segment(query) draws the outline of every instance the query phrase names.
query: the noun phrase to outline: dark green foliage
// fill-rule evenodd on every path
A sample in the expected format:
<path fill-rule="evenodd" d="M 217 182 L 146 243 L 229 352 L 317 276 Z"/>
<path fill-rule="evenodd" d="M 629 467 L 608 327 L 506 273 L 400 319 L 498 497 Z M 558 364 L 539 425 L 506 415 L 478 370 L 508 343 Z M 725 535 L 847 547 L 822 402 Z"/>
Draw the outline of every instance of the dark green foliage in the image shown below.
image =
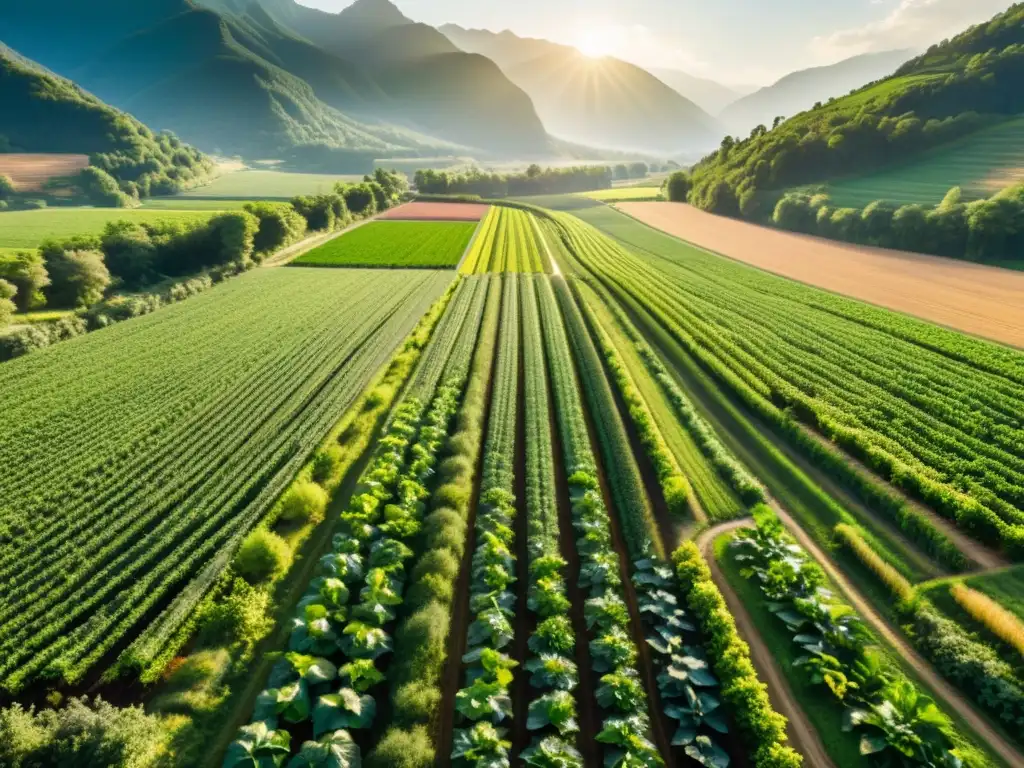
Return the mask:
<path fill-rule="evenodd" d="M 50 285 L 50 280 L 40 253 L 36 251 L 22 251 L 9 256 L 0 256 L 0 278 L 5 280 L 17 289 L 15 301 L 19 311 L 27 312 L 45 305 L 44 289 Z"/>
<path fill-rule="evenodd" d="M 689 173 L 682 171 L 676 171 L 669 176 L 666 183 L 667 199 L 671 202 L 687 202 L 688 196 L 692 187 L 692 182 Z"/>
<path fill-rule="evenodd" d="M 117 708 L 98 698 L 93 702 L 83 699 L 72 699 L 61 710 L 25 710 L 19 704 L 0 712 L 0 763 L 9 768 L 43 768 L 74 765 L 78 768 L 108 768 L 112 766 L 147 766 L 157 757 L 164 735 L 159 719 L 149 716 L 139 707 Z"/>
<path fill-rule="evenodd" d="M 916 647 L 942 674 L 1004 726 L 1008 732 L 1020 740 L 1021 729 L 1024 725 L 1024 688 L 1015 673 L 1012 665 L 1000 657 L 993 648 L 971 636 L 958 624 L 944 617 L 925 599 L 908 611 L 909 628 Z"/>
<path fill-rule="evenodd" d="M 474 169 L 463 172 L 439 171 L 428 169 L 415 171 L 414 181 L 417 191 L 422 194 L 453 195 L 479 195 L 485 198 L 567 193 L 611 188 L 613 176 L 611 169 L 603 166 L 591 166 L 542 169 L 534 165 L 525 173 L 505 175 Z"/>
<path fill-rule="evenodd" d="M 292 205 L 296 212 L 304 218 L 309 231 L 329 231 L 344 228 L 350 222 L 349 209 L 343 196 L 339 194 L 329 194 L 313 196 L 302 196 L 292 199 Z"/>
<path fill-rule="evenodd" d="M 18 291 L 16 287 L 6 280 L 0 279 L 0 329 L 8 323 L 16 308 L 15 302 L 13 301 Z"/>
<path fill-rule="evenodd" d="M 260 260 L 270 254 L 301 239 L 307 229 L 307 219 L 292 206 L 276 203 L 258 202 L 245 204 L 244 210 L 256 217 L 259 223 L 258 230 L 254 239 L 254 249 L 256 258 Z"/>
<path fill-rule="evenodd" d="M 0 174 L 0 200 L 12 197 L 16 194 L 16 189 L 10 177 L 4 174 Z"/>
<path fill-rule="evenodd" d="M 134 195 L 125 193 L 119 186 L 116 179 L 101 168 L 95 167 L 91 167 L 81 170 L 73 180 L 87 203 L 100 207 L 110 207 L 121 208 L 128 207 L 137 201 L 138 186 L 134 181 L 126 183 L 133 184 Z"/>
<path fill-rule="evenodd" d="M 88 307 L 100 301 L 111 281 L 110 274 L 104 263 L 102 252 L 94 247 L 95 243 L 90 237 L 61 243 L 50 242 L 42 244 L 40 251 L 51 282 L 47 291 L 48 305 L 53 307 L 80 308 Z"/>
<path fill-rule="evenodd" d="M 386 733 L 374 751 L 367 756 L 365 764 L 369 768 L 429 768 L 435 764 L 435 752 L 429 733 L 423 725 L 407 730 L 393 727 Z"/>
<path fill-rule="evenodd" d="M 385 202 L 382 188 L 378 184 L 379 196 L 370 182 L 360 184 L 340 186 L 339 193 L 343 196 L 349 211 L 356 215 L 368 216 L 380 209 L 378 204 Z"/>
<path fill-rule="evenodd" d="M 269 579 L 285 571 L 291 562 L 291 553 L 286 543 L 280 536 L 266 529 L 256 529 L 245 539 L 235 556 L 234 565 L 236 571 L 251 583 L 255 584 Z"/>

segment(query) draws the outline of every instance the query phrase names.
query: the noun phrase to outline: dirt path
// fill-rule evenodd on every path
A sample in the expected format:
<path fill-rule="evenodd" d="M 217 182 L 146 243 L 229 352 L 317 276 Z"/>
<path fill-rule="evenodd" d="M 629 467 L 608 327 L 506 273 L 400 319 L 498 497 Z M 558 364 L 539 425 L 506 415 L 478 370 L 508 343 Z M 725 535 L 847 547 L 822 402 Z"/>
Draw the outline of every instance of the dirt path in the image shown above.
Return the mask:
<path fill-rule="evenodd" d="M 903 659 L 931 691 L 939 704 L 954 712 L 1009 765 L 1018 766 L 1024 765 L 1024 757 L 990 725 L 986 719 L 977 713 L 967 699 L 937 674 L 934 670 L 872 606 L 833 563 L 829 557 L 801 527 L 777 502 L 770 501 L 772 508 L 798 542 L 822 568 L 855 610 Z"/>
<path fill-rule="evenodd" d="M 830 240 L 781 231 L 703 212 L 682 203 L 618 203 L 617 209 L 650 226 L 714 252 L 783 276 L 962 331 L 1024 348 L 1024 314 L 1021 310 L 1021 298 L 1024 294 L 1024 273 L 939 257 L 845 244 Z"/>
<path fill-rule="evenodd" d="M 732 589 L 713 554 L 712 547 L 714 540 L 722 534 L 741 529 L 753 527 L 753 522 L 747 519 L 728 522 L 715 526 L 703 532 L 696 541 L 696 545 L 704 556 L 710 568 L 714 582 L 719 588 L 738 627 L 740 634 L 750 647 L 752 659 L 760 677 L 767 685 L 773 707 L 788 719 L 787 730 L 792 746 L 805 757 L 808 766 L 815 768 L 835 768 L 818 733 L 795 698 L 783 671 L 762 638 L 752 618 L 741 601 Z"/>

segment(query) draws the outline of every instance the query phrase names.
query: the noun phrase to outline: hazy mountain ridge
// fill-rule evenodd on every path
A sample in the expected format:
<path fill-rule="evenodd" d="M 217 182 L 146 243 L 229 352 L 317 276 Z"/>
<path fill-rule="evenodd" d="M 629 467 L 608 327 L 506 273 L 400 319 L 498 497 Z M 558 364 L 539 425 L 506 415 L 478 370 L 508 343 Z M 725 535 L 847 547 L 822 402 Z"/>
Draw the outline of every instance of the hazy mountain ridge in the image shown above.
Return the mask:
<path fill-rule="evenodd" d="M 532 156 L 550 153 L 550 140 L 528 97 L 517 88 L 487 59 L 460 53 L 436 29 L 412 23 L 388 0 L 361 0 L 340 14 L 325 14 L 286 0 L 266 0 L 266 5 L 238 0 L 210 0 L 201 7 L 188 0 L 157 0 L 142 7 L 133 0 L 99 0 L 86 10 L 77 0 L 54 0 L 44 8 L 27 0 L 0 0 L 0 39 L 158 128 L 168 128 L 206 149 L 251 156 L 284 157 L 298 147 L 320 146 L 333 152 L 387 155 L 476 150 Z M 104 27 L 97 18 L 117 18 L 117 23 Z M 427 58 L 405 57 L 426 52 Z"/>
<path fill-rule="evenodd" d="M 453 24 L 440 27 L 450 40 L 464 50 L 481 54 L 495 61 L 510 79 L 529 94 L 550 133 L 570 140 L 619 149 L 629 149 L 672 154 L 705 150 L 717 143 L 721 130 L 713 117 L 639 66 L 610 57 L 591 59 L 574 48 L 545 40 L 520 37 L 508 31 L 496 33 L 485 30 L 468 30 Z"/>
<path fill-rule="evenodd" d="M 713 116 L 717 116 L 728 106 L 749 93 L 750 91 L 743 92 L 710 79 L 698 77 L 680 70 L 660 68 L 649 68 L 648 71 L 660 80 Z"/>
<path fill-rule="evenodd" d="M 737 100 L 721 111 L 719 117 L 731 133 L 745 137 L 756 125 L 770 126 L 776 116 L 791 117 L 831 98 L 838 98 L 873 81 L 889 76 L 914 55 L 912 48 L 856 56 L 831 65 L 811 68 L 790 73 L 773 84 Z"/>

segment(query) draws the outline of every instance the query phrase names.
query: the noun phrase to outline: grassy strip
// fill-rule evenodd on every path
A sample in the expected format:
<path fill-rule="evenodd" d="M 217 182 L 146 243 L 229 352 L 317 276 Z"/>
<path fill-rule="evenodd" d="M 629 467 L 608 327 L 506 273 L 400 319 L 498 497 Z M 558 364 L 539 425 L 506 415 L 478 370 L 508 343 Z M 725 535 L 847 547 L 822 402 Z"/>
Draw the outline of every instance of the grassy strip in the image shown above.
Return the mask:
<path fill-rule="evenodd" d="M 668 447 L 644 399 L 625 366 L 615 346 L 602 326 L 589 302 L 585 299 L 576 281 L 569 281 L 580 307 L 596 339 L 598 347 L 627 407 L 642 444 L 654 468 L 670 511 L 677 516 L 697 516 L 700 511 L 698 506 L 691 504 L 693 490 Z"/>
<path fill-rule="evenodd" d="M 487 303 L 469 380 L 458 416 L 455 431 L 449 443 L 449 455 L 438 467 L 438 484 L 430 503 L 431 513 L 424 519 L 422 552 L 413 567 L 405 601 L 411 612 L 396 631 L 396 655 L 388 672 L 392 709 L 392 723 L 377 746 L 367 756 L 368 767 L 424 768 L 434 764 L 442 699 L 441 678 L 447 659 L 447 647 L 458 575 L 467 544 L 470 507 L 482 443 L 487 396 L 496 348 L 501 299 L 501 279 L 493 279 L 489 285 Z"/>
<path fill-rule="evenodd" d="M 821 686 L 811 684 L 793 663 L 804 653 L 793 641 L 791 633 L 768 609 L 757 586 L 743 577 L 741 564 L 737 563 L 730 545 L 734 535 L 729 533 L 714 541 L 715 556 L 731 588 L 746 608 L 758 630 L 761 638 L 768 647 L 785 675 L 796 700 L 819 735 L 826 750 L 837 768 L 859 768 L 865 764 L 859 750 L 859 736 L 842 731 L 841 712 L 834 701 Z"/>
<path fill-rule="evenodd" d="M 950 592 L 960 607 L 1004 642 L 1016 649 L 1018 653 L 1024 654 L 1024 622 L 983 593 L 970 588 L 962 583 L 954 583 L 950 588 Z"/>
<path fill-rule="evenodd" d="M 686 542 L 672 555 L 682 596 L 697 619 L 713 668 L 721 683 L 722 696 L 740 729 L 743 745 L 749 753 L 756 768 L 782 768 L 800 766 L 803 758 L 787 745 L 786 718 L 774 711 L 765 684 L 759 680 L 751 658 L 749 646 L 740 638 L 735 622 L 721 593 L 712 579 L 711 571 L 694 542 Z"/>

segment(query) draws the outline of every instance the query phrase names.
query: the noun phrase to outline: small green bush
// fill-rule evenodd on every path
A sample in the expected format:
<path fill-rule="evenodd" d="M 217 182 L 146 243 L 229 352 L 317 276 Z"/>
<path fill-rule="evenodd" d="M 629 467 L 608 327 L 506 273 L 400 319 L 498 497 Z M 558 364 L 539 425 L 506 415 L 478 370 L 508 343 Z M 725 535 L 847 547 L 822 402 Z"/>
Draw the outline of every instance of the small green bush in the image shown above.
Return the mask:
<path fill-rule="evenodd" d="M 201 615 L 199 621 L 199 647 L 211 648 L 226 646 L 236 650 L 239 657 L 248 657 L 258 643 L 274 625 L 269 615 L 271 606 L 271 597 L 265 589 L 251 586 L 245 579 L 236 579 L 226 597 L 209 606 Z"/>
<path fill-rule="evenodd" d="M 456 554 L 461 554 L 464 550 L 467 534 L 467 525 L 464 519 L 455 511 L 447 508 L 440 508 L 427 517 L 424 522 L 423 532 L 425 549 L 429 550 L 445 548 Z"/>
<path fill-rule="evenodd" d="M 395 692 L 393 704 L 393 711 L 395 719 L 399 722 L 411 724 L 427 722 L 433 718 L 441 705 L 442 693 L 440 689 L 428 683 L 418 681 L 414 681 L 399 687 Z"/>
<path fill-rule="evenodd" d="M 459 484 L 451 483 L 447 483 L 437 488 L 433 498 L 435 506 L 442 506 L 457 509 L 465 508 L 469 503 L 471 493 L 469 488 Z M 450 459 L 442 464 L 441 472 L 447 472 L 446 465 L 454 459 Z"/>
<path fill-rule="evenodd" d="M 368 756 L 366 762 L 366 768 L 428 768 L 435 764 L 435 752 L 426 729 L 422 726 L 409 730 L 390 728 L 378 745 Z"/>
<path fill-rule="evenodd" d="M 93 704 L 86 698 L 70 700 L 64 709 L 37 711 L 33 708 L 25 709 L 18 704 L 0 712 L 0 764 L 7 768 L 42 768 L 64 766 L 79 768 L 147 768 L 154 765 L 163 743 L 163 729 L 157 718 L 146 715 L 141 707 L 118 708 L 97 698 Z"/>
<path fill-rule="evenodd" d="M 329 500 L 327 492 L 315 482 L 299 481 L 284 495 L 281 506 L 280 519 L 286 522 L 293 523 L 319 522 L 323 520 Z"/>
<path fill-rule="evenodd" d="M 280 536 L 266 529 L 258 529 L 249 534 L 237 552 L 234 561 L 235 570 L 253 585 L 268 580 L 285 572 L 291 564 L 291 554 L 287 544 Z"/>
<path fill-rule="evenodd" d="M 317 453 L 312 462 L 312 480 L 319 485 L 324 485 L 333 478 L 343 460 L 343 453 L 340 447 L 336 445 L 329 445 Z"/>
<path fill-rule="evenodd" d="M 446 548 L 425 553 L 416 566 L 412 574 L 412 578 L 417 581 L 430 574 L 446 578 L 450 581 L 455 581 L 458 577 L 460 566 L 459 560 Z"/>

